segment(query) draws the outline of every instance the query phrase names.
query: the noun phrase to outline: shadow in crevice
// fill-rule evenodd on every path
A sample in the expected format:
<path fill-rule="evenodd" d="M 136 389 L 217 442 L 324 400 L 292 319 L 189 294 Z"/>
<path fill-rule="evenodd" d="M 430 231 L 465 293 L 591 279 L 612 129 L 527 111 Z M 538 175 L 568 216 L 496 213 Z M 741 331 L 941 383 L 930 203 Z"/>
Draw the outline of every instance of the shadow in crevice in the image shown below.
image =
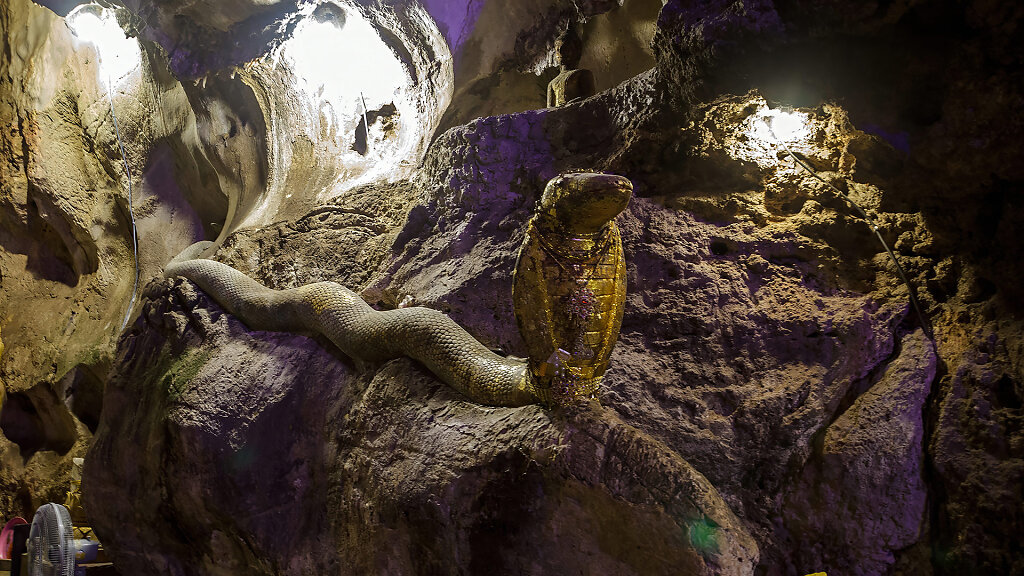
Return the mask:
<path fill-rule="evenodd" d="M 35 202 L 30 201 L 26 206 L 26 222 L 17 222 L 7 214 L 0 216 L 0 245 L 6 251 L 13 254 L 21 254 L 26 256 L 25 269 L 35 278 L 63 284 L 70 287 L 78 286 L 80 275 L 75 269 L 73 255 L 61 236 L 40 213 Z"/>
<path fill-rule="evenodd" d="M 71 287 L 77 286 L 79 278 L 74 266 L 74 260 L 71 252 L 59 234 L 41 215 L 35 202 L 28 203 L 29 223 L 26 231 L 29 238 L 34 238 L 38 240 L 36 245 L 28 248 L 26 268 L 38 278 L 61 283 Z"/>
<path fill-rule="evenodd" d="M 100 376 L 103 369 L 83 364 L 79 364 L 65 375 L 59 387 L 64 390 L 64 403 L 74 417 L 86 425 L 90 432 L 95 434 L 98 426 L 103 406 L 103 396 L 105 388 L 104 381 Z"/>
<path fill-rule="evenodd" d="M 9 392 L 0 412 L 0 432 L 9 440 L 19 446 L 22 458 L 26 461 L 38 451 L 53 451 L 62 455 L 68 453 L 75 443 L 77 435 L 75 422 L 71 412 L 57 396 L 48 384 L 41 383 L 23 392 Z"/>

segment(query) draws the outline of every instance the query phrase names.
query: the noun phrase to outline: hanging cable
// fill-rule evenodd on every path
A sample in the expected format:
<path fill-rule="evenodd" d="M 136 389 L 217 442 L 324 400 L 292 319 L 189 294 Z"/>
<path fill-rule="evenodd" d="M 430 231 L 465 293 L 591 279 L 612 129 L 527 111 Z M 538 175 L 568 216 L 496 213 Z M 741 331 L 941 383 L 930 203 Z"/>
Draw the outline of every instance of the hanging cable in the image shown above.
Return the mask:
<path fill-rule="evenodd" d="M 136 300 L 140 278 L 140 268 L 138 254 L 138 244 L 137 227 L 133 207 L 133 193 L 132 176 L 119 130 L 112 94 L 112 81 L 108 74 L 107 79 L 107 94 L 119 149 L 124 166 L 128 183 L 128 203 L 132 234 L 132 240 L 135 274 L 131 298 L 121 326 L 122 332 L 126 326 L 131 314 Z M 102 70 L 102 62 L 98 63 Z"/>
<path fill-rule="evenodd" d="M 772 136 L 785 150 L 788 155 L 793 158 L 798 165 L 812 177 L 829 187 L 848 203 L 869 226 L 887 253 L 894 265 L 900 278 L 908 288 L 910 302 L 918 318 L 923 331 L 929 339 L 933 339 L 931 328 L 919 305 L 914 287 L 906 275 L 895 254 L 884 239 L 876 222 L 845 192 L 823 178 L 811 167 L 791 150 L 784 140 L 778 138 L 769 122 L 764 122 Z"/>
<path fill-rule="evenodd" d="M 103 58 L 103 44 L 113 50 L 115 63 L 124 53 L 125 47 L 110 44 L 112 30 L 116 30 L 118 38 L 122 37 L 126 42 L 128 38 L 108 7 L 103 6 L 95 2 L 81 4 L 69 12 L 65 18 L 65 25 L 75 37 L 91 43 L 95 46 L 99 75 L 106 77 L 106 89 L 113 125 L 128 183 L 127 188 L 128 209 L 132 235 L 132 244 L 135 273 L 131 298 L 121 326 L 123 332 L 131 315 L 137 297 L 141 273 L 138 254 L 139 250 L 137 224 L 134 213 L 133 198 L 133 178 L 119 129 L 113 98 L 113 82 L 111 71 L 105 68 Z M 126 74 L 130 69 L 124 69 L 121 75 Z M 134 51 L 139 52 L 137 44 Z"/>

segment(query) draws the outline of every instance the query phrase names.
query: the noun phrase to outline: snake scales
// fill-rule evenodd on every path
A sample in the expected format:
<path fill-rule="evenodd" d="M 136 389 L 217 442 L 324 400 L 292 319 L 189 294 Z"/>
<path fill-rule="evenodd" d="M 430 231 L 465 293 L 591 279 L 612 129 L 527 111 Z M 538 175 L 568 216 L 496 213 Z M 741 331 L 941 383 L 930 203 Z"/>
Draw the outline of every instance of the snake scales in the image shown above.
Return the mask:
<path fill-rule="evenodd" d="M 165 277 L 182 276 L 192 281 L 250 328 L 256 330 L 295 332 L 316 332 L 324 335 L 348 356 L 372 362 L 407 356 L 419 361 L 438 377 L 474 402 L 500 406 L 521 406 L 547 399 L 537 391 L 537 380 L 529 363 L 519 358 L 498 356 L 443 313 L 421 306 L 382 311 L 374 310 L 354 292 L 335 282 L 321 282 L 284 290 L 271 290 L 231 267 L 215 261 L 195 258 L 212 243 L 201 242 L 186 249 L 165 267 Z M 622 191 L 629 181 L 621 177 L 601 174 L 573 174 L 556 177 L 547 186 L 545 199 L 556 181 L 559 187 L 576 187 L 579 194 L 591 194 L 612 184 Z M 603 220 L 606 224 L 623 208 L 623 204 Z M 562 213 L 566 212 L 565 193 L 559 196 Z M 545 209 L 542 199 L 540 213 Z"/>

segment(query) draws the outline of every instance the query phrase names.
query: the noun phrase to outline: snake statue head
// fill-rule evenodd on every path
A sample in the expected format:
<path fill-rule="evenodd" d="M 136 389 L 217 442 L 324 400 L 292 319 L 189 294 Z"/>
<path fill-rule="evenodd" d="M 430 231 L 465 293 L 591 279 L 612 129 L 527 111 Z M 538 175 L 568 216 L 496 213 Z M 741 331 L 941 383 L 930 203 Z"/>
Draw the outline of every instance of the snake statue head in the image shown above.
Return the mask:
<path fill-rule="evenodd" d="M 627 206 L 632 194 L 631 182 L 622 176 L 589 172 L 572 172 L 555 176 L 546 186 L 521 248 L 514 277 L 513 296 L 516 318 L 527 349 L 535 396 L 546 405 L 568 404 L 578 399 L 595 397 L 620 329 L 626 292 L 625 267 L 620 235 L 613 219 Z"/>
<path fill-rule="evenodd" d="M 599 232 L 615 218 L 627 206 L 632 194 L 632 183 L 626 178 L 618 175 L 589 172 L 572 172 L 561 174 L 551 179 L 546 185 L 537 210 L 537 215 L 543 225 L 556 228 L 567 234 L 594 234 Z"/>

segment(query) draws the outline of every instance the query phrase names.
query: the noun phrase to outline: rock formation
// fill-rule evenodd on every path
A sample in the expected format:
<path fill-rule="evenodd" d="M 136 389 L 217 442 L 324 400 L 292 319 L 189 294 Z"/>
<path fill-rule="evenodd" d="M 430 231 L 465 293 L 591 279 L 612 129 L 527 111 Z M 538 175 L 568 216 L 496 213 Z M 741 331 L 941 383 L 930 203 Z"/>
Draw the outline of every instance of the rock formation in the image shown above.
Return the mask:
<path fill-rule="evenodd" d="M 98 531 L 124 574 L 518 573 L 697 574 L 1024 574 L 1024 443 L 1022 431 L 1021 219 L 1021 37 L 1024 9 L 1013 3 L 920 1 L 866 4 L 783 0 L 572 2 L 341 2 L 349 31 L 363 20 L 402 72 L 394 103 L 331 100 L 334 88 L 311 91 L 289 43 L 315 7 L 295 2 L 124 2 L 118 19 L 139 34 L 140 62 L 112 91 L 135 193 L 144 288 L 124 331 L 133 279 L 126 180 L 96 50 L 70 34 L 62 20 L 70 2 L 13 0 L 0 7 L 0 326 L 3 336 L 0 457 L 0 515 L 30 514 L 42 501 L 62 499 L 71 457 L 86 454 L 83 502 Z M 407 358 L 372 366 L 347 358 L 321 337 L 249 330 L 189 282 L 156 279 L 169 257 L 197 239 L 219 241 L 211 256 L 276 289 L 329 280 L 345 284 L 381 310 L 407 300 L 443 311 L 494 351 L 526 356 L 511 308 L 515 255 L 545 181 L 577 167 L 625 174 L 634 184 L 634 199 L 619 219 L 629 285 L 621 334 L 604 380 L 601 400 L 564 409 L 487 408 L 468 402 Z M 554 40 L 570 19 L 579 22 L 584 45 L 581 66 L 593 70 L 598 95 L 562 107 L 544 110 L 544 88 L 555 75 Z M 909 289 L 871 230 L 828 182 L 866 211 L 901 261 L 927 320 L 922 323 L 909 305 Z M 350 149 L 361 124 L 367 154 Z"/>

